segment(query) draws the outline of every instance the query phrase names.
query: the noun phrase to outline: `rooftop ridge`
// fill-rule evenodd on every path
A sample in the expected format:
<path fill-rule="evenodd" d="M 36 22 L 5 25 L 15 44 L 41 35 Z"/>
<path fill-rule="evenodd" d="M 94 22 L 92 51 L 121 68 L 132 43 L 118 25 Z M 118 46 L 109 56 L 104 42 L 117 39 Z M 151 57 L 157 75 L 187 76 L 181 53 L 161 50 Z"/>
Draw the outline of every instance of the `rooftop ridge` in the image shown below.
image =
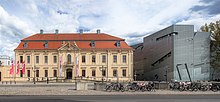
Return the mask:
<path fill-rule="evenodd" d="M 108 34 L 102 33 L 99 34 L 95 33 L 85 33 L 81 34 L 75 33 L 61 33 L 57 34 L 51 33 L 47 33 L 41 34 L 37 33 L 37 34 L 32 35 L 21 40 L 22 41 L 46 41 L 44 40 L 53 41 L 85 41 L 89 40 L 102 41 L 116 41 L 118 40 L 123 41 L 126 40 L 118 37 L 116 37 Z"/>

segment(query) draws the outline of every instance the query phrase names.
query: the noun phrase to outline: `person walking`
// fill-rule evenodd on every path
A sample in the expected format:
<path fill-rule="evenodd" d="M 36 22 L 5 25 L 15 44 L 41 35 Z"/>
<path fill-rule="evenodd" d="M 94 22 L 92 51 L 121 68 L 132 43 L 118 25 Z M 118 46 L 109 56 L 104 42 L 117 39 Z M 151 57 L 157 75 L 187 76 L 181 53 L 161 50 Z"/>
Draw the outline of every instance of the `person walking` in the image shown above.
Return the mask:
<path fill-rule="evenodd" d="M 48 85 L 49 82 L 49 78 L 47 76 L 47 80 L 46 81 Z"/>

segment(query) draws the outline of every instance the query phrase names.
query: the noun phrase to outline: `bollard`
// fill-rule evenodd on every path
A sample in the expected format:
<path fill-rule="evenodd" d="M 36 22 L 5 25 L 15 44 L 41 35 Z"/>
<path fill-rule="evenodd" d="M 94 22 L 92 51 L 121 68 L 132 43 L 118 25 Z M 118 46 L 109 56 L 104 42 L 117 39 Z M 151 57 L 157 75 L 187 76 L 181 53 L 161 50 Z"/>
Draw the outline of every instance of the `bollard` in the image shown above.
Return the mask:
<path fill-rule="evenodd" d="M 3 84 L 4 84 L 3 80 L 2 83 Z"/>
<path fill-rule="evenodd" d="M 102 84 L 104 80 L 102 76 Z"/>
<path fill-rule="evenodd" d="M 7 85 L 7 80 L 6 83 Z"/>
<path fill-rule="evenodd" d="M 14 84 L 16 84 L 16 81 L 14 81 Z"/>
<path fill-rule="evenodd" d="M 11 80 L 10 83 L 11 84 L 12 84 Z"/>
<path fill-rule="evenodd" d="M 36 83 L 35 80 L 35 78 L 33 78 L 34 85 Z"/>

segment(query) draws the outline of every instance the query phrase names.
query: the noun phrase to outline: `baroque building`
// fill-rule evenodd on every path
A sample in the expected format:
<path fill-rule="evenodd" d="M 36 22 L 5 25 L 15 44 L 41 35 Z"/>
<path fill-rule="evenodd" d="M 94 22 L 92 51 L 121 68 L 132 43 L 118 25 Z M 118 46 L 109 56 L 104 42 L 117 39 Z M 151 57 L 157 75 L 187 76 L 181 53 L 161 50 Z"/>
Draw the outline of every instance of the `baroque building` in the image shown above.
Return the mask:
<path fill-rule="evenodd" d="M 22 39 L 19 45 L 15 50 L 15 67 L 19 63 L 25 62 L 25 70 L 23 74 L 20 68 L 18 72 L 16 67 L 12 76 L 9 76 L 8 80 L 24 81 L 26 80 L 30 81 L 34 79 L 37 80 L 44 80 L 48 77 L 50 80 L 57 79 L 73 79 L 78 78 L 86 80 L 93 80 L 116 81 L 129 81 L 133 80 L 133 49 L 127 45 L 124 39 L 119 38 L 108 34 L 102 33 L 98 29 L 96 33 L 84 33 L 81 31 L 78 33 L 58 33 L 57 29 L 54 33 L 44 33 L 41 29 L 39 34 L 35 34 L 26 38 Z"/>

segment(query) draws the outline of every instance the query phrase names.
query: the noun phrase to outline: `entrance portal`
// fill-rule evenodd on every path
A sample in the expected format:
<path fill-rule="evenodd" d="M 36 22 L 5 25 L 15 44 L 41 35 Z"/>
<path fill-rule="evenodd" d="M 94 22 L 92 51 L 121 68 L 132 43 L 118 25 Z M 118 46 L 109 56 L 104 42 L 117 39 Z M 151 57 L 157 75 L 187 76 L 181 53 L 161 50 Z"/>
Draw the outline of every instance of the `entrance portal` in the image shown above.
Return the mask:
<path fill-rule="evenodd" d="M 72 79 L 72 69 L 67 69 L 66 72 L 66 79 Z"/>
<path fill-rule="evenodd" d="M 0 82 L 1 80 L 1 71 L 0 73 Z"/>

